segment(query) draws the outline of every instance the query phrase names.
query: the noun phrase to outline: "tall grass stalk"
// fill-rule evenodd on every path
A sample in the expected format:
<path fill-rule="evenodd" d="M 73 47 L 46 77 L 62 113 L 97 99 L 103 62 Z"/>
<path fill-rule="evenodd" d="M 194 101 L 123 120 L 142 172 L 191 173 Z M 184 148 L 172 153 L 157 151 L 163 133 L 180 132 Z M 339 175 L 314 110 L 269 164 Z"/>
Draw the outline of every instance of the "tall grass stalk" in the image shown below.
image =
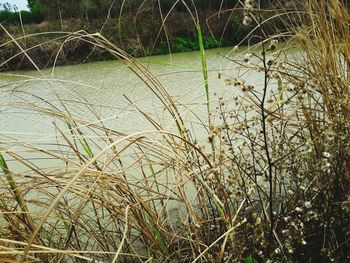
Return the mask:
<path fill-rule="evenodd" d="M 295 8 L 282 5 L 277 10 L 260 5 L 263 1 L 247 1 L 230 12 L 242 16 L 242 25 L 253 30 L 247 37 L 249 45 L 226 59 L 236 67 L 221 73 L 223 95 L 216 94 L 208 87 L 209 74 L 199 17 L 193 12 L 193 27 L 198 36 L 200 51 L 201 66 L 198 72 L 203 75 L 208 110 L 197 126 L 184 116 L 191 111 L 190 106 L 179 105 L 163 83 L 149 69 L 99 33 L 92 34 L 82 31 L 66 34 L 62 45 L 79 40 L 104 51 L 124 63 L 156 100 L 164 115 L 171 118 L 171 128 L 167 128 L 159 116 L 152 115 L 128 95 L 122 96 L 125 101 L 150 127 L 134 133 L 122 132 L 111 125 L 112 118 L 102 119 L 93 102 L 87 101 L 82 95 L 69 91 L 74 100 L 61 95 L 52 83 L 76 85 L 72 80 L 54 80 L 55 68 L 50 78 L 43 75 L 1 85 L 0 94 L 17 100 L 9 102 L 3 107 L 36 114 L 50 121 L 54 133 L 40 140 L 26 140 L 1 131 L 0 178 L 0 258 L 20 262 L 289 262 L 349 262 L 350 186 L 349 78 L 350 58 L 349 11 L 341 0 L 310 0 L 294 18 Z M 27 83 L 39 82 L 46 83 L 51 99 L 27 89 Z M 12 36 L 7 44 L 16 44 L 23 55 L 30 59 L 29 52 L 33 47 L 20 48 L 24 37 Z M 80 118 L 70 106 L 73 100 L 86 110 Z M 276 27 L 274 23 L 284 23 L 287 32 L 270 32 Z M 41 160 L 54 162 L 54 168 L 42 165 Z M 196 7 L 181 1 L 189 12 Z M 288 34 L 291 39 L 280 39 Z M 247 78 L 252 73 L 257 79 Z M 84 84 L 84 89 L 93 88 Z"/>
<path fill-rule="evenodd" d="M 15 180 L 14 179 L 4 158 L 2 154 L 0 152 L 0 167 L 2 170 L 9 188 L 13 195 L 19 207 L 19 212 L 18 216 L 24 221 L 29 229 L 29 231 L 33 231 L 33 230 L 35 226 L 28 209 L 27 206 L 26 202 L 17 185 Z M 4 204 L 6 209 L 8 209 L 5 204 Z"/>
<path fill-rule="evenodd" d="M 197 31 L 199 44 L 201 58 L 202 74 L 203 72 L 204 85 L 206 97 L 206 102 L 207 106 L 208 116 L 210 115 L 210 107 L 209 88 L 209 82 L 208 75 L 207 64 L 206 59 L 202 33 L 200 25 L 198 23 L 197 27 Z M 209 119 L 209 126 L 210 124 L 210 117 Z"/>

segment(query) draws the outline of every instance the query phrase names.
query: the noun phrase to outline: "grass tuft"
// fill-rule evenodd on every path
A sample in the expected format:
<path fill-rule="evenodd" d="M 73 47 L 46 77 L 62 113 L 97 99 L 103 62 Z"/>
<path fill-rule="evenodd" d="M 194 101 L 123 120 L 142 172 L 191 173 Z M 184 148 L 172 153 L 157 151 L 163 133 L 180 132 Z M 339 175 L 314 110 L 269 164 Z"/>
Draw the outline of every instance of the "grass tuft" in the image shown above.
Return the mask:
<path fill-rule="evenodd" d="M 192 105 L 181 105 L 159 78 L 144 64 L 134 58 L 99 33 L 91 34 L 84 31 L 60 34 L 65 46 L 76 40 L 108 53 L 127 68 L 156 102 L 155 106 L 162 109 L 159 115 L 126 95 L 121 96 L 126 106 L 120 116 L 128 109 L 141 119 L 142 131 L 126 132 L 117 125 L 114 105 L 107 105 L 111 117 L 100 114 L 99 97 L 89 102 L 81 91 L 94 88 L 85 84 L 76 94 L 73 89 L 75 81 L 54 79 L 55 67 L 49 78 L 39 69 L 40 76 L 23 79 L 19 72 L 16 78 L 1 83 L 0 96 L 5 99 L 0 112 L 2 118 L 8 117 L 7 112 L 25 113 L 40 117 L 52 132 L 45 135 L 1 132 L 0 175 L 0 261 L 19 262 L 268 262 L 336 262 L 349 261 L 350 189 L 350 125 L 348 101 L 350 97 L 350 53 L 349 10 L 341 0 L 323 1 L 309 0 L 305 6 L 282 5 L 271 7 L 259 5 L 259 1 L 248 1 L 228 12 L 242 16 L 242 26 L 252 31 L 245 37 L 250 45 L 234 49 L 232 54 L 223 57 L 231 67 L 220 72 L 221 88 L 208 85 L 213 73 L 208 68 L 200 22 L 194 6 L 181 2 L 193 18 L 193 27 L 198 36 L 201 64 L 197 73 L 203 75 L 207 108 L 204 114 L 195 114 Z M 21 47 L 22 37 L 11 36 L 9 42 L 20 47 L 21 53 L 34 64 L 28 52 L 32 47 Z M 285 30 L 271 33 L 277 23 L 283 23 Z M 37 92 L 32 87 L 41 83 L 46 88 Z M 78 105 L 84 112 L 79 115 L 71 105 Z"/>

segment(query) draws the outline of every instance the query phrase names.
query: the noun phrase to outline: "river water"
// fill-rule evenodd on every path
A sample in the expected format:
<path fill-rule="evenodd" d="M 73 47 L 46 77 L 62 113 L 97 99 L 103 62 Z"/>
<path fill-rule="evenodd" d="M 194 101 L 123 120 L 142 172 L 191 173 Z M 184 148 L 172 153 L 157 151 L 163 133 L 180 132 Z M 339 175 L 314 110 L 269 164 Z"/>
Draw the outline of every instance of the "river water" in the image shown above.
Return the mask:
<path fill-rule="evenodd" d="M 64 113 L 72 119 L 80 120 L 79 125 L 85 137 L 96 143 L 95 153 L 104 147 L 98 143 L 106 143 L 107 139 L 99 141 L 101 135 L 84 128 L 95 123 L 104 126 L 127 135 L 155 129 L 140 112 L 145 113 L 162 125 L 162 129 L 174 133 L 178 133 L 175 123 L 157 97 L 136 74 L 131 71 L 125 61 L 107 61 L 59 67 L 42 71 L 31 71 L 11 73 L 0 73 L 0 152 L 3 152 L 11 170 L 20 176 L 30 169 L 13 158 L 5 151 L 10 151 L 29 161 L 41 170 L 54 171 L 51 173 L 59 176 L 66 171 L 61 166 L 66 164 L 57 158 L 51 158 L 37 149 L 63 155 L 69 160 L 71 150 L 62 138 L 61 132 L 69 135 L 69 130 L 59 115 Z M 148 77 L 157 79 L 167 91 L 175 102 L 182 117 L 188 125 L 194 137 L 200 142 L 207 141 L 207 132 L 208 116 L 201 60 L 199 52 L 189 52 L 138 59 L 153 75 Z M 242 93 L 239 89 L 226 84 L 225 80 L 231 78 L 242 78 L 256 87 L 258 94 L 263 78 L 262 74 L 239 69 L 233 60 L 243 61 L 244 51 L 234 54 L 229 48 L 208 50 L 206 53 L 207 59 L 210 96 L 210 106 L 214 113 L 220 97 L 224 97 L 229 103 Z M 33 200 L 47 200 L 46 195 L 50 196 L 60 193 L 54 186 L 42 189 L 27 190 L 26 197 Z M 128 181 L 138 182 L 142 175 L 130 166 L 130 169 L 126 169 Z M 33 211 L 40 217 L 47 207 L 29 203 L 29 210 Z M 76 209 L 81 196 L 77 198 L 73 191 L 65 196 L 73 200 L 70 204 Z M 174 177 L 171 173 L 164 177 L 164 185 L 170 185 L 165 191 L 171 190 L 171 184 L 176 182 L 169 182 Z M 169 210 L 174 209 L 179 210 L 179 203 L 170 201 L 167 205 Z M 185 190 L 193 195 L 188 199 L 195 198 L 195 193 L 190 184 Z M 89 207 L 85 207 L 87 217 L 93 216 Z M 153 169 L 163 171 L 155 163 Z M 54 222 L 56 218 L 51 217 L 46 221 Z M 31 172 L 29 181 L 34 181 Z M 105 225 L 110 225 L 107 217 Z M 46 206 L 50 206 L 50 198 Z"/>
<path fill-rule="evenodd" d="M 57 122 L 58 116 L 52 113 L 60 111 L 69 112 L 72 118 L 83 120 L 88 124 L 97 123 L 103 120 L 104 125 L 125 134 L 130 134 L 147 130 L 154 130 L 153 126 L 140 114 L 140 110 L 146 113 L 163 125 L 163 129 L 172 132 L 176 132 L 176 127 L 172 118 L 164 111 L 164 106 L 139 77 L 128 68 L 128 63 L 121 61 L 105 61 L 69 66 L 64 66 L 42 71 L 28 71 L 12 73 L 0 73 L 0 142 L 13 152 L 20 151 L 20 147 L 12 142 L 17 141 L 50 149 L 57 146 L 58 137 Z M 194 126 L 198 125 L 203 128 L 202 123 L 207 123 L 207 116 L 206 99 L 201 61 L 199 52 L 189 52 L 138 59 L 162 84 L 179 107 L 182 117 Z M 261 83 L 262 76 L 256 73 L 247 73 L 237 69 L 237 64 L 231 60 L 242 60 L 243 54 L 233 54 L 230 48 L 210 50 L 206 51 L 208 70 L 211 105 L 215 105 L 218 97 L 233 98 L 238 95 L 239 91 L 225 84 L 225 79 L 242 76 L 253 84 Z M 206 135 L 205 129 L 195 127 L 199 141 Z M 35 162 L 39 165 L 47 165 L 47 161 L 39 158 Z M 31 158 L 35 159 L 35 154 L 30 153 Z M 130 105 L 131 100 L 137 107 Z"/>

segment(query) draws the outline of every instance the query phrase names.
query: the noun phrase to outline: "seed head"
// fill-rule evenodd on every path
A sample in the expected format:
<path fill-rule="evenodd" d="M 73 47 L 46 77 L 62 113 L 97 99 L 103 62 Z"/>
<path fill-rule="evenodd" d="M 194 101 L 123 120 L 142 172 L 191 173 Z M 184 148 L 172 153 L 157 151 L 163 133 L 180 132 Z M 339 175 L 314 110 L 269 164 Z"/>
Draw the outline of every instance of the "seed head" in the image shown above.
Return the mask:
<path fill-rule="evenodd" d="M 252 55 L 251 53 L 247 53 L 246 55 L 245 53 L 244 62 L 248 63 L 249 62 Z"/>
<path fill-rule="evenodd" d="M 244 4 L 245 6 L 249 5 L 253 6 L 254 4 L 254 0 L 245 0 Z"/>
<path fill-rule="evenodd" d="M 274 64 L 274 60 L 272 59 L 268 59 L 267 61 L 267 65 L 270 66 L 272 66 Z"/>
<path fill-rule="evenodd" d="M 303 209 L 299 207 L 296 207 L 295 210 L 296 212 L 301 213 L 303 212 Z"/>
<path fill-rule="evenodd" d="M 275 254 L 280 254 L 281 252 L 280 248 L 276 248 L 274 251 Z"/>
<path fill-rule="evenodd" d="M 312 205 L 310 201 L 306 201 L 304 204 L 304 206 L 308 209 L 309 209 L 313 206 Z"/>
<path fill-rule="evenodd" d="M 326 158 L 330 158 L 331 156 L 331 154 L 327 152 L 323 152 L 322 155 Z"/>
<path fill-rule="evenodd" d="M 274 39 L 272 40 L 271 41 L 269 47 L 270 50 L 272 51 L 276 50 L 278 42 L 279 41 Z"/>
<path fill-rule="evenodd" d="M 253 5 L 249 4 L 246 4 L 244 8 L 245 12 L 249 13 L 253 11 L 254 9 Z"/>
<path fill-rule="evenodd" d="M 243 25 L 247 26 L 251 25 L 252 21 L 252 18 L 250 16 L 246 15 L 245 14 L 243 21 Z"/>

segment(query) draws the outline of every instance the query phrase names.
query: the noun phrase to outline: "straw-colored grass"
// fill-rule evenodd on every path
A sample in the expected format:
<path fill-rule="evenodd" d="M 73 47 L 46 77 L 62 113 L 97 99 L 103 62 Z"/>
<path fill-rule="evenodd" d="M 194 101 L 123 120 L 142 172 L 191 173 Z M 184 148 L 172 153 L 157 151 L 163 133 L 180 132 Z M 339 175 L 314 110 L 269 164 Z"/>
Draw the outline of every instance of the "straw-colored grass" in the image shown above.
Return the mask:
<path fill-rule="evenodd" d="M 350 61 L 349 10 L 338 0 L 322 1 L 310 0 L 294 19 L 303 20 L 302 26 L 288 29 L 292 39 L 280 46 L 276 40 L 287 34 L 278 31 L 275 36 L 266 35 L 264 12 L 254 1 L 246 1 L 244 6 L 245 22 L 255 25 L 249 37 L 262 39 L 254 46 L 249 46 L 244 59 L 238 53 L 235 61 L 239 70 L 222 74 L 223 84 L 236 91 L 237 98 L 211 96 L 205 54 L 201 38 L 201 30 L 198 24 L 194 25 L 199 35 L 204 89 L 203 111 L 209 112 L 200 127 L 207 133 L 204 141 L 196 141 L 196 132 L 166 88 L 148 68 L 99 34 L 90 34 L 82 31 L 66 35 L 66 42 L 78 39 L 102 49 L 123 62 L 142 82 L 158 101 L 172 121 L 174 129 L 168 130 L 158 118 L 144 111 L 129 97 L 124 98 L 144 119 L 152 128 L 131 134 L 125 134 L 110 127 L 83 97 L 76 99 L 86 107 L 94 121 L 77 118 L 68 106 L 69 102 L 52 89 L 56 99 L 55 104 L 33 93 L 32 100 L 16 105 L 21 110 L 29 110 L 52 120 L 52 126 L 55 130 L 55 146 L 47 148 L 35 142 L 7 137 L 0 144 L 0 261 L 5 262 L 291 262 L 344 262 L 349 260 L 349 181 L 350 177 L 349 134 L 349 73 Z M 258 72 L 264 83 L 247 83 L 239 72 Z M 0 87 L 0 92 L 20 95 L 22 90 L 14 83 Z M 28 154 L 57 163 L 54 168 L 40 167 Z M 284 9 L 284 13 L 276 15 L 287 24 L 294 11 Z M 22 165 L 21 172 L 12 171 L 12 164 Z M 53 81 L 43 76 L 27 80 Z M 14 37 L 11 42 L 21 45 Z"/>

